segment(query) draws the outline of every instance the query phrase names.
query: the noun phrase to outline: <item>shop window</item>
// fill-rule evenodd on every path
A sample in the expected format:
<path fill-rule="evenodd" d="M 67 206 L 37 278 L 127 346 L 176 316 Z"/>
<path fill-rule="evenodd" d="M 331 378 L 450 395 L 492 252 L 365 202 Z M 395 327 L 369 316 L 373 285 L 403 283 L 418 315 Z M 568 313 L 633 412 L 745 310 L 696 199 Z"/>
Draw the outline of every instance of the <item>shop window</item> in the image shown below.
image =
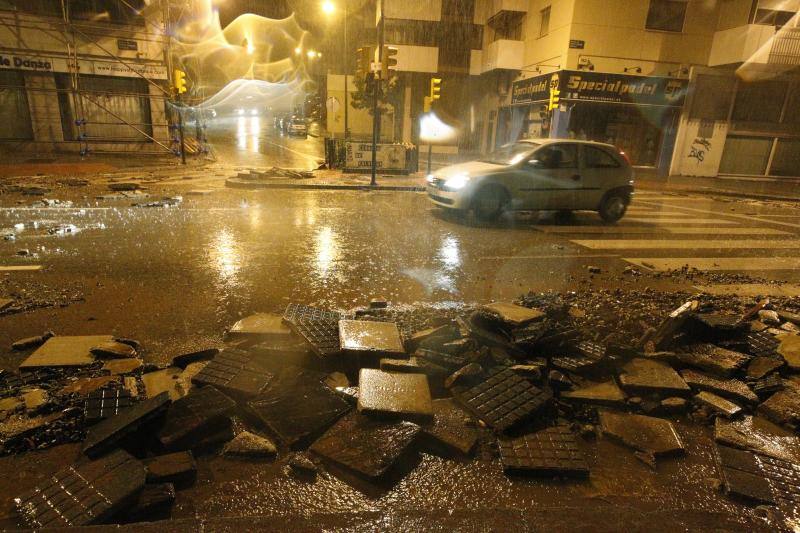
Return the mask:
<path fill-rule="evenodd" d="M 693 89 L 694 93 L 689 118 L 716 121 L 727 121 L 735 91 L 735 77 L 728 77 L 707 75 L 701 74 L 697 78 Z"/>
<path fill-rule="evenodd" d="M 551 12 L 551 6 L 549 6 L 540 11 L 540 26 L 539 37 L 543 37 L 549 33 L 550 18 Z"/>
<path fill-rule="evenodd" d="M 588 168 L 617 168 L 620 166 L 617 160 L 604 150 L 590 146 L 584 146 L 584 165 Z"/>
<path fill-rule="evenodd" d="M 792 86 L 783 118 L 783 122 L 787 124 L 791 124 L 795 125 L 794 131 L 800 133 L 800 85 L 796 84 Z"/>
<path fill-rule="evenodd" d="M 686 14 L 687 0 L 651 0 L 645 26 L 648 30 L 654 30 L 674 32 L 682 32 Z"/>
<path fill-rule="evenodd" d="M 14 120 L 0 120 L 0 140 L 33 140 L 33 134 L 26 92 L 22 73 L 17 71 L 0 71 L 0 117 L 14 117 Z"/>
<path fill-rule="evenodd" d="M 0 0 L 0 10 L 5 10 L 18 11 L 37 15 L 62 17 L 61 0 Z"/>
<path fill-rule="evenodd" d="M 770 171 L 770 175 L 781 176 L 800 176 L 800 139 L 778 139 Z"/>
<path fill-rule="evenodd" d="M 547 146 L 537 151 L 534 155 L 534 160 L 538 161 L 538 168 L 549 169 L 562 169 L 577 168 L 577 148 L 575 144 L 568 144 L 556 144 Z"/>
<path fill-rule="evenodd" d="M 773 138 L 735 136 L 729 135 L 724 146 L 719 172 L 721 174 L 756 175 L 764 175 L 772 146 Z"/>
<path fill-rule="evenodd" d="M 761 81 L 763 82 L 740 83 L 736 94 L 732 116 L 732 122 L 748 122 L 775 123 L 779 121 L 787 88 L 787 83 L 776 81 Z"/>

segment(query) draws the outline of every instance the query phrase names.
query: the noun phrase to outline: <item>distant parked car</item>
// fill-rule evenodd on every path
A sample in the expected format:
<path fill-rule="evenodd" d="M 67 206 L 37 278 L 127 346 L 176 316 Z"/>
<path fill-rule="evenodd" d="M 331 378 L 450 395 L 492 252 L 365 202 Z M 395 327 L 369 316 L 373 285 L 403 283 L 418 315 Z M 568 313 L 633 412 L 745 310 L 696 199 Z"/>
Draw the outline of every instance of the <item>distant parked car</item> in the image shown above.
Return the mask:
<path fill-rule="evenodd" d="M 306 120 L 302 117 L 298 117 L 296 116 L 289 119 L 288 124 L 286 131 L 289 135 L 293 135 L 298 136 L 307 137 L 308 131 L 308 126 Z"/>
<path fill-rule="evenodd" d="M 520 141 L 503 146 L 480 160 L 441 168 L 427 177 L 427 191 L 431 201 L 441 207 L 457 210 L 473 210 L 477 219 L 489 221 L 495 219 L 505 210 L 551 210 L 565 212 L 580 210 L 597 211 L 603 220 L 610 223 L 616 222 L 624 216 L 633 194 L 633 171 L 626 154 L 612 145 L 588 141 L 549 139 L 533 139 Z"/>

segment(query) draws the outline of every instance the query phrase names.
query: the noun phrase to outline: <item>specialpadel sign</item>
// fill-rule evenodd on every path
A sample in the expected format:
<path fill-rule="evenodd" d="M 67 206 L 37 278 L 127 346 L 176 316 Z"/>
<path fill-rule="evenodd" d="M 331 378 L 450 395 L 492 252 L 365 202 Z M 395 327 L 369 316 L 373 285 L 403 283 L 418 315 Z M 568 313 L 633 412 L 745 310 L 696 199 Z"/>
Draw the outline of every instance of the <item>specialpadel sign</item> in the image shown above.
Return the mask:
<path fill-rule="evenodd" d="M 683 105 L 688 87 L 688 80 L 664 77 L 638 76 L 587 71 L 560 71 L 551 75 L 533 77 L 513 83 L 512 104 L 526 103 L 547 100 L 550 86 L 547 82 L 548 78 L 557 76 L 561 101 L 586 101 L 620 103 L 659 106 L 670 106 L 679 107 Z"/>

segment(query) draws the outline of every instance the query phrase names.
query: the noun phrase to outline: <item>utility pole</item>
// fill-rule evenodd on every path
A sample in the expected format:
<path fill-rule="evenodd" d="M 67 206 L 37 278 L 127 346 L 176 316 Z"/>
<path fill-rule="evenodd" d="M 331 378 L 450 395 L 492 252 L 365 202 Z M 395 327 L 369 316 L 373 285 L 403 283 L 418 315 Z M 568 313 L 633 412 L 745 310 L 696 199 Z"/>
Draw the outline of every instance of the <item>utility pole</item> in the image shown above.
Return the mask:
<path fill-rule="evenodd" d="M 377 170 L 377 145 L 379 140 L 380 126 L 380 119 L 378 101 L 379 90 L 381 86 L 381 81 L 377 73 L 373 72 L 373 127 L 372 152 L 371 180 L 370 185 L 377 186 L 376 174 Z M 384 34 L 383 30 L 384 28 L 383 0 L 378 0 L 379 16 L 377 30 L 378 43 L 377 47 L 378 61 L 379 65 L 383 60 Z"/>
<path fill-rule="evenodd" d="M 344 60 L 344 136 L 346 142 L 349 138 L 348 121 L 348 64 L 349 53 L 347 45 L 347 19 L 348 11 L 347 0 L 343 0 L 343 18 L 344 30 L 343 34 L 344 48 L 344 52 L 343 56 Z"/>

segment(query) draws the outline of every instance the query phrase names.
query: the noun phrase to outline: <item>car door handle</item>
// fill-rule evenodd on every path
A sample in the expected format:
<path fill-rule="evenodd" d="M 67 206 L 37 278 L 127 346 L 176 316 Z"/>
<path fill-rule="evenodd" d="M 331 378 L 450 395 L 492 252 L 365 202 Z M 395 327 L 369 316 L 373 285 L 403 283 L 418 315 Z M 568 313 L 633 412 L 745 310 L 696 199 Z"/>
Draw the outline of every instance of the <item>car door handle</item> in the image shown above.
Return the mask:
<path fill-rule="evenodd" d="M 581 179 L 581 176 L 578 174 L 574 174 L 576 175 L 572 175 L 571 178 L 573 181 L 577 181 Z"/>

